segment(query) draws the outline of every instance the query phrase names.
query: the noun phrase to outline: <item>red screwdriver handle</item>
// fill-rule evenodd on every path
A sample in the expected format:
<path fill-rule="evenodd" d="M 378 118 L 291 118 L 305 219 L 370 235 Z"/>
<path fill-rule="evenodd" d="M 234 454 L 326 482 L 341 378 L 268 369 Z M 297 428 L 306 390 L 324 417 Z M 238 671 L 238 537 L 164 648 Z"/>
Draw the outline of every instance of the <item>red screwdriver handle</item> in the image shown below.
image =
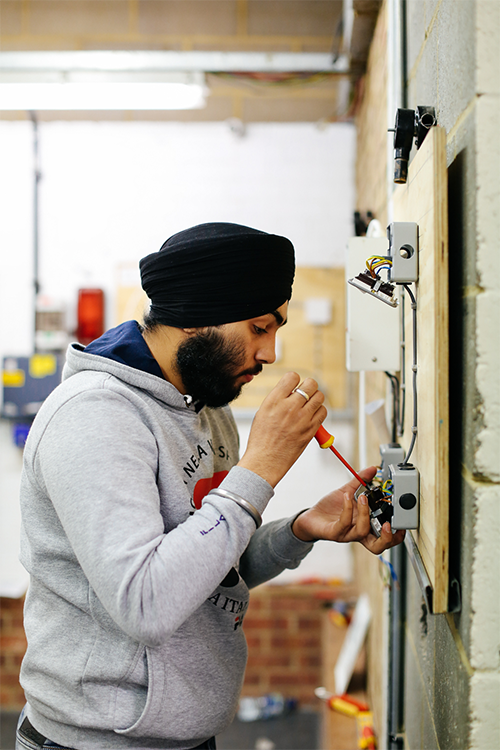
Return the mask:
<path fill-rule="evenodd" d="M 320 426 L 315 435 L 315 438 L 318 442 L 321 448 L 326 449 L 332 446 L 334 441 L 334 437 L 322 426 Z"/>
<path fill-rule="evenodd" d="M 329 448 L 339 459 L 360 483 L 366 487 L 367 483 L 360 477 L 350 465 L 335 448 L 333 445 L 334 437 L 322 426 L 316 431 L 315 437 L 321 448 L 325 449 Z"/>

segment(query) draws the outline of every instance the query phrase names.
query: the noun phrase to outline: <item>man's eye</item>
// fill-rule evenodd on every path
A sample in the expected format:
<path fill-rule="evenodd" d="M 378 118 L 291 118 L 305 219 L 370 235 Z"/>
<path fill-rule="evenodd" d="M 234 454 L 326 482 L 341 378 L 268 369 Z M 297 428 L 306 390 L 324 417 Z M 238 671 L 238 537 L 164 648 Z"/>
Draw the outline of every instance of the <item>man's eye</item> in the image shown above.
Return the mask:
<path fill-rule="evenodd" d="M 266 330 L 261 328 L 257 326 L 254 326 L 255 332 L 255 333 L 259 335 L 267 333 L 266 332 Z"/>

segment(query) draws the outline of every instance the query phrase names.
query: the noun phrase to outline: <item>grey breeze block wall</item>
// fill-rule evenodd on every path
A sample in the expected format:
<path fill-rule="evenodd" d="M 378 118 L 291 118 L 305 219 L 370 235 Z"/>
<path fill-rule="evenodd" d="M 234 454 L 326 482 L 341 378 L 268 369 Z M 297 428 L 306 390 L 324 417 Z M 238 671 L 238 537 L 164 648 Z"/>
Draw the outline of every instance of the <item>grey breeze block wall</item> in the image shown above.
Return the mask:
<path fill-rule="evenodd" d="M 410 0 L 406 3 L 408 108 L 429 104 L 436 108 L 438 123 L 447 130 L 450 278 L 450 573 L 461 585 L 462 606 L 460 614 L 429 616 L 411 566 L 408 572 L 405 674 L 405 728 L 408 748 L 459 750 L 469 748 L 488 750 L 500 747 L 500 553 L 500 325 L 499 218 L 500 154 L 498 133 L 500 110 L 500 2 L 496 0 Z"/>

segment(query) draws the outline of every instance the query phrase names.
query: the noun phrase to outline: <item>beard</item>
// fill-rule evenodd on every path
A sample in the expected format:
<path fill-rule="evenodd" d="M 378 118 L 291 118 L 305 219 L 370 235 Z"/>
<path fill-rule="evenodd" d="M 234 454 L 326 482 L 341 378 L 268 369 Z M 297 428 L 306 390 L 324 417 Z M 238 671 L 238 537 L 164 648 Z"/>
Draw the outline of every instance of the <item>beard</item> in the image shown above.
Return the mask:
<path fill-rule="evenodd" d="M 262 365 L 258 364 L 249 369 L 241 370 L 245 363 L 246 353 L 244 343 L 235 338 L 226 338 L 218 328 L 211 328 L 206 331 L 197 333 L 185 340 L 178 348 L 175 361 L 175 367 L 187 392 L 195 401 L 199 401 L 210 407 L 218 407 L 228 404 L 239 396 L 244 384 L 239 385 L 235 382 L 241 375 L 256 375 L 262 371 Z"/>

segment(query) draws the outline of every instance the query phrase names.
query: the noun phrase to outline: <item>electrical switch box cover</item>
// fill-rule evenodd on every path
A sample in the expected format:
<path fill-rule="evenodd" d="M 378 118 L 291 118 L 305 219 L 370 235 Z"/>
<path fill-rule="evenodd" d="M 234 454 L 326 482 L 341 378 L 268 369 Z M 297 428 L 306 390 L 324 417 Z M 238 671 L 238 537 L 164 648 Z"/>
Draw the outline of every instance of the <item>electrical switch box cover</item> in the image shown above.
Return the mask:
<path fill-rule="evenodd" d="M 391 522 L 392 530 L 403 529 L 414 529 L 418 528 L 419 518 L 419 472 L 412 464 L 402 464 L 398 465 L 390 464 L 389 469 L 390 479 L 393 485 L 393 496 L 392 501 L 394 513 Z"/>
<path fill-rule="evenodd" d="M 389 244 L 387 238 L 355 237 L 348 241 L 346 264 L 346 316 L 347 327 L 346 334 L 346 366 L 348 371 L 398 371 L 400 367 L 400 310 L 384 304 L 347 283 L 347 279 L 355 277 L 366 268 L 366 259 L 373 255 L 389 256 Z"/>
<path fill-rule="evenodd" d="M 418 227 L 416 223 L 406 222 L 395 222 L 389 225 L 387 231 L 392 261 L 392 265 L 389 272 L 389 278 L 391 282 L 398 283 L 410 283 L 418 280 Z"/>

